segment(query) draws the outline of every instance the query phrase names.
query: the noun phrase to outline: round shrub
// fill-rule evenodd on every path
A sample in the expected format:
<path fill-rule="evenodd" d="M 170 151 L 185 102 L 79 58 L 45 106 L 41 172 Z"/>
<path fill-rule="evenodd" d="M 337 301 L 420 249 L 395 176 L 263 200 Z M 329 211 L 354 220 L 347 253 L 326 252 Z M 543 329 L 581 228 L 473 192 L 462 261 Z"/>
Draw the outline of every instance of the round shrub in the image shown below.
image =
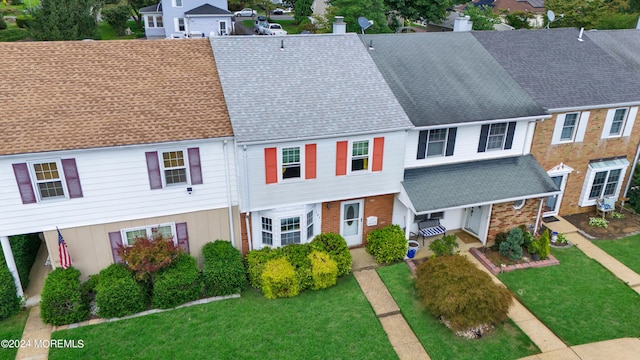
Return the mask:
<path fill-rule="evenodd" d="M 313 281 L 311 269 L 311 262 L 308 256 L 312 251 L 310 244 L 292 244 L 278 249 L 282 254 L 291 264 L 294 268 L 298 280 L 300 284 L 300 291 L 307 289 L 313 285 Z"/>
<path fill-rule="evenodd" d="M 259 290 L 262 286 L 262 281 L 261 277 L 265 264 L 270 260 L 282 257 L 282 254 L 280 248 L 273 249 L 268 247 L 262 249 L 250 251 L 245 258 L 250 285 Z"/>
<path fill-rule="evenodd" d="M 398 225 L 389 225 L 383 228 L 370 231 L 367 237 L 366 251 L 375 257 L 377 263 L 392 263 L 404 259 L 407 253 L 408 243 L 402 230 Z"/>
<path fill-rule="evenodd" d="M 338 268 L 336 262 L 326 252 L 314 251 L 307 255 L 311 263 L 311 270 L 313 282 L 311 288 L 314 290 L 324 289 L 336 284 L 337 280 Z"/>
<path fill-rule="evenodd" d="M 511 260 L 517 260 L 521 258 L 523 253 L 522 247 L 524 242 L 523 231 L 519 228 L 513 228 L 509 233 L 506 240 L 499 245 L 499 250 L 502 255 L 509 258 Z"/>
<path fill-rule="evenodd" d="M 98 315 L 104 318 L 121 317 L 143 311 L 145 307 L 145 299 L 143 289 L 136 281 L 133 274 L 123 264 L 112 264 L 100 272 L 97 286 L 96 287 L 96 304 L 98 308 Z"/>
<path fill-rule="evenodd" d="M 182 253 L 174 262 L 171 266 L 158 272 L 155 277 L 153 292 L 153 306 L 160 308 L 172 308 L 187 302 L 197 300 L 203 292 L 203 286 L 200 272 L 198 268 L 196 259 L 188 254 Z"/>
<path fill-rule="evenodd" d="M 54 325 L 63 325 L 83 321 L 89 316 L 89 306 L 82 301 L 82 294 L 80 288 L 80 271 L 72 267 L 66 269 L 58 268 L 47 275 L 41 296 L 41 317 L 43 322 Z"/>
<path fill-rule="evenodd" d="M 0 30 L 4 30 L 7 29 L 8 26 L 6 22 L 2 19 L 1 14 L 0 15 Z"/>
<path fill-rule="evenodd" d="M 506 320 L 509 307 L 513 300 L 509 291 L 505 288 L 494 283 L 488 274 L 479 269 L 462 255 L 435 257 L 420 265 L 417 270 L 416 288 L 424 306 L 435 317 L 442 317 L 450 322 L 453 329 L 458 331 L 481 325 L 494 325 Z"/>
<path fill-rule="evenodd" d="M 270 259 L 265 265 L 261 276 L 262 290 L 264 296 L 270 299 L 273 299 L 281 297 L 295 297 L 300 293 L 299 284 L 294 267 L 286 258 Z"/>
<path fill-rule="evenodd" d="M 17 295 L 15 284 L 12 276 L 6 264 L 0 259 L 0 320 L 10 317 L 19 312 L 20 306 L 20 299 Z"/>
<path fill-rule="evenodd" d="M 310 243 L 313 249 L 319 251 L 323 251 L 329 254 L 336 263 L 338 267 L 338 276 L 340 277 L 346 275 L 351 271 L 352 265 L 352 257 L 345 239 L 341 235 L 333 233 L 323 233 L 316 236 Z"/>
<path fill-rule="evenodd" d="M 205 292 L 207 296 L 221 296 L 239 293 L 247 287 L 247 282 L 245 269 L 242 260 L 242 256 L 239 250 L 235 248 L 229 241 L 217 240 L 214 242 L 210 242 L 205 245 L 202 250 L 204 259 L 203 273 Z"/>

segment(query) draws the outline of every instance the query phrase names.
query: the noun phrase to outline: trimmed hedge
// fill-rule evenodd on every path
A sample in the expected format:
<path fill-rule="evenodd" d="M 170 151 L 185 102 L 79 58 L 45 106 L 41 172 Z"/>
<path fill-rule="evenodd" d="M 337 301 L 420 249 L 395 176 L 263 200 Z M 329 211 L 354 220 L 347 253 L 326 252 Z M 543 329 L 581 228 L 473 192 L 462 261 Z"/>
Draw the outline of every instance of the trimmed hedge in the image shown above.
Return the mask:
<path fill-rule="evenodd" d="M 221 240 L 217 240 L 214 242 L 210 242 L 205 245 L 202 250 L 204 259 L 203 273 L 205 292 L 207 296 L 221 296 L 239 293 L 247 288 L 247 281 L 246 274 L 241 253 L 229 241 Z"/>
<path fill-rule="evenodd" d="M 311 246 L 314 250 L 323 251 L 329 254 L 336 263 L 338 267 L 338 277 L 346 275 L 351 271 L 352 265 L 352 257 L 345 239 L 341 235 L 333 233 L 323 233 L 316 236 L 311 242 Z"/>
<path fill-rule="evenodd" d="M 188 254 L 182 253 L 174 262 L 171 266 L 160 271 L 155 276 L 153 291 L 153 305 L 161 309 L 172 308 L 190 301 L 198 300 L 203 291 L 203 285 L 201 275 L 195 258 Z"/>
<path fill-rule="evenodd" d="M 133 274 L 123 264 L 113 264 L 99 272 L 98 284 L 96 286 L 96 304 L 98 308 L 98 315 L 104 318 L 121 317 L 143 311 L 145 307 L 145 299 L 143 289 L 136 281 Z"/>
<path fill-rule="evenodd" d="M 20 299 L 17 295 L 16 288 L 13 278 L 8 268 L 2 259 L 0 259 L 0 320 L 10 317 L 18 313 L 20 309 Z"/>
<path fill-rule="evenodd" d="M 41 317 L 43 322 L 54 325 L 63 325 L 82 321 L 88 318 L 89 314 L 89 304 L 82 302 L 82 294 L 80 288 L 80 271 L 70 266 L 68 269 L 57 268 L 47 276 L 41 296 Z"/>
<path fill-rule="evenodd" d="M 335 285 L 337 281 L 338 267 L 336 263 L 327 252 L 313 251 L 308 257 L 311 263 L 311 270 L 313 282 L 311 288 L 314 290 L 324 289 Z"/>
<path fill-rule="evenodd" d="M 408 243 L 402 230 L 398 225 L 389 225 L 383 228 L 370 231 L 367 237 L 366 251 L 375 257 L 377 263 L 393 263 L 404 259 L 407 253 Z"/>
<path fill-rule="evenodd" d="M 262 281 L 261 277 L 265 264 L 270 260 L 279 258 L 283 256 L 281 248 L 272 248 L 267 247 L 257 250 L 253 250 L 248 253 L 245 259 L 250 285 L 259 290 L 262 286 Z"/>
<path fill-rule="evenodd" d="M 23 235 L 11 236 L 9 239 L 21 282 L 24 291 L 29 285 L 29 275 L 36 258 L 37 254 L 42 242 L 38 234 L 27 234 Z"/>
<path fill-rule="evenodd" d="M 27 31 L 23 29 L 18 29 L 12 28 L 14 29 L 8 29 L 0 31 L 0 42 L 13 42 L 25 39 L 29 35 Z"/>
<path fill-rule="evenodd" d="M 286 258 L 270 259 L 265 265 L 261 276 L 262 288 L 262 292 L 266 298 L 273 299 L 283 297 L 294 297 L 298 295 L 300 290 L 299 284 L 294 267 Z"/>
<path fill-rule="evenodd" d="M 453 330 L 465 330 L 471 327 L 487 324 L 495 325 L 506 320 L 509 307 L 513 300 L 509 291 L 505 288 L 494 283 L 489 275 L 478 268 L 463 256 L 460 255 L 434 257 L 418 267 L 417 272 L 416 287 L 423 304 L 430 313 L 436 317 L 442 317 L 449 321 Z"/>

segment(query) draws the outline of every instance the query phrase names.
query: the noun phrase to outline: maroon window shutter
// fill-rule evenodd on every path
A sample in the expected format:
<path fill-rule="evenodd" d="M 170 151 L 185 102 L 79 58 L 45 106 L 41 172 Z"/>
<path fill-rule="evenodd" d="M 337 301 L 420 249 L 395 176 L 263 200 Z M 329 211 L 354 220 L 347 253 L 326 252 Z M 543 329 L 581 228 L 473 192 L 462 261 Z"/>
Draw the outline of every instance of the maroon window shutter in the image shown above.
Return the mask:
<path fill-rule="evenodd" d="M 122 245 L 122 237 L 121 232 L 117 231 L 119 232 L 110 232 L 109 234 L 109 238 L 110 244 L 112 251 L 114 263 L 124 263 L 124 262 L 118 253 L 119 250 Z"/>
<path fill-rule="evenodd" d="M 78 173 L 75 159 L 62 159 L 61 161 L 64 174 L 69 195 L 69 198 L 79 198 L 83 197 L 83 194 L 79 177 Z"/>
<path fill-rule="evenodd" d="M 27 204 L 36 203 L 37 201 L 30 177 L 29 172 L 28 165 L 25 163 L 20 163 L 16 164 L 13 164 L 13 168 L 17 183 L 18 187 L 22 200 L 23 204 Z"/>
<path fill-rule="evenodd" d="M 176 223 L 176 229 L 177 235 L 176 233 L 179 248 L 183 250 L 185 253 L 189 253 L 188 233 L 187 228 L 187 223 Z"/>
<path fill-rule="evenodd" d="M 146 157 L 147 167 L 150 184 L 150 188 L 153 190 L 162 188 L 162 181 L 159 162 L 158 153 L 154 151 L 155 152 L 145 152 Z"/>
<path fill-rule="evenodd" d="M 200 157 L 199 148 L 187 148 L 188 153 L 191 182 L 192 185 L 198 185 L 203 183 Z"/>

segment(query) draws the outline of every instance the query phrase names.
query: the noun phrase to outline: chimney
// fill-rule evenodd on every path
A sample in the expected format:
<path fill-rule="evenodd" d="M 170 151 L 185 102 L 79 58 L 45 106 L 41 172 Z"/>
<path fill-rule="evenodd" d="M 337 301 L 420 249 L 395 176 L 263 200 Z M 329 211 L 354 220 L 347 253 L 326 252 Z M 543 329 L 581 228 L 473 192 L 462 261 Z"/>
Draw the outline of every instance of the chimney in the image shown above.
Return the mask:
<path fill-rule="evenodd" d="M 470 22 L 470 16 L 467 15 L 467 16 L 455 18 L 454 23 L 454 32 L 457 32 L 470 31 L 471 25 L 472 27 L 472 22 Z"/>
<path fill-rule="evenodd" d="M 346 24 L 344 21 L 344 17 L 342 16 L 337 16 L 335 17 L 335 21 L 333 24 L 333 33 L 336 34 L 345 34 L 346 32 Z"/>

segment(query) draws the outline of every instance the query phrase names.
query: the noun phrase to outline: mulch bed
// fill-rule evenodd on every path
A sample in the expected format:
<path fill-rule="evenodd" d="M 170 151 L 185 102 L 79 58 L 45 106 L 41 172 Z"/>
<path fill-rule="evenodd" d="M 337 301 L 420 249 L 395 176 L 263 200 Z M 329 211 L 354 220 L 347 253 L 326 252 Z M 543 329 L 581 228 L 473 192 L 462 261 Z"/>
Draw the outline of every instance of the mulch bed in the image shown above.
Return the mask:
<path fill-rule="evenodd" d="M 620 219 L 615 219 L 610 215 L 605 218 L 609 221 L 609 226 L 606 228 L 593 227 L 588 225 L 590 217 L 595 217 L 594 211 L 590 211 L 586 213 L 563 216 L 563 218 L 575 226 L 590 237 L 596 239 L 617 239 L 640 233 L 640 215 L 636 214 L 633 210 L 623 209 L 624 218 Z"/>

